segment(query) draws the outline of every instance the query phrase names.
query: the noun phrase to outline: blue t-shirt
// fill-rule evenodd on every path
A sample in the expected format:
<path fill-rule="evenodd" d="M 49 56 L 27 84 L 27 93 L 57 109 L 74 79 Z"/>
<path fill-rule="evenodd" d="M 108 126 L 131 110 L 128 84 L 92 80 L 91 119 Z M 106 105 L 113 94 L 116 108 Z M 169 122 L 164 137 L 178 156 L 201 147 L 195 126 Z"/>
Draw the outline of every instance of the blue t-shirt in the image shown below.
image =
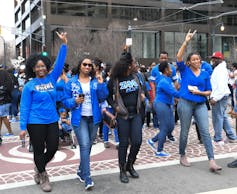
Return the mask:
<path fill-rule="evenodd" d="M 204 70 L 201 69 L 200 74 L 197 76 L 195 75 L 189 67 L 185 65 L 184 61 L 180 61 L 182 62 L 177 62 L 177 65 L 180 72 L 182 81 L 181 80 L 180 94 L 180 98 L 181 98 L 194 102 L 201 103 L 206 101 L 206 97 L 204 96 L 192 94 L 188 89 L 188 85 L 192 86 L 196 86 L 200 91 L 210 91 L 212 90 L 210 80 L 210 76 L 208 72 Z"/>
<path fill-rule="evenodd" d="M 211 76 L 211 75 L 213 71 L 211 64 L 207 63 L 206 61 L 202 61 L 201 68 L 201 70 L 207 71 L 210 76 Z"/>
<path fill-rule="evenodd" d="M 161 78 L 156 88 L 157 93 L 155 98 L 154 102 L 162 102 L 170 105 L 174 104 L 174 97 L 179 97 L 179 92 L 175 89 L 171 78 L 166 76 L 161 75 Z"/>
<path fill-rule="evenodd" d="M 21 98 L 20 109 L 20 126 L 21 130 L 27 130 L 27 124 L 48 124 L 53 123 L 58 121 L 58 114 L 56 110 L 56 82 L 58 78 L 61 74 L 63 69 L 67 51 L 67 46 L 63 44 L 60 49 L 54 68 L 51 73 L 49 73 L 46 77 L 42 78 L 34 78 L 31 80 L 24 86 Z"/>

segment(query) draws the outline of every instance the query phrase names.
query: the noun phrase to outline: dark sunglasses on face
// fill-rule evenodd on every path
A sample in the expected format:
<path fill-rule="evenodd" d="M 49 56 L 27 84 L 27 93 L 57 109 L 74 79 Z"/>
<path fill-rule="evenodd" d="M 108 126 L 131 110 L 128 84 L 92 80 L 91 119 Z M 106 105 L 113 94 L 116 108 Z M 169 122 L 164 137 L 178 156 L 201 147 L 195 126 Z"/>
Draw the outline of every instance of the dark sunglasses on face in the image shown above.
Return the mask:
<path fill-rule="evenodd" d="M 88 66 L 88 67 L 92 67 L 92 64 L 84 63 L 81 64 L 85 67 Z"/>

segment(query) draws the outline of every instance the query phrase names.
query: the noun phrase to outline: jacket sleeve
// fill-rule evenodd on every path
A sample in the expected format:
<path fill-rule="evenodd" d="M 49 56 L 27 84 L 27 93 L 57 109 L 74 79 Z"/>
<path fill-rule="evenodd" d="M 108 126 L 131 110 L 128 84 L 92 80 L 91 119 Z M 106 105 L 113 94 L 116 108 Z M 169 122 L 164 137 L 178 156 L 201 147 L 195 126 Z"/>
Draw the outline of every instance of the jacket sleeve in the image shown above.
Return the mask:
<path fill-rule="evenodd" d="M 26 130 L 27 128 L 28 119 L 30 112 L 32 101 L 32 93 L 30 89 L 29 85 L 25 85 L 23 89 L 21 97 L 20 110 L 20 129 L 22 130 Z"/>
<path fill-rule="evenodd" d="M 64 65 L 66 59 L 67 49 L 67 45 L 63 44 L 62 44 L 60 48 L 59 52 L 57 56 L 57 59 L 56 59 L 54 67 L 51 73 L 52 78 L 56 81 L 57 81 L 58 77 L 61 75 Z"/>
<path fill-rule="evenodd" d="M 109 91 L 108 93 L 108 89 L 107 86 L 105 82 L 102 83 L 98 83 L 97 94 L 97 96 L 100 102 L 101 102 L 107 99 Z"/>
<path fill-rule="evenodd" d="M 180 96 L 179 92 L 170 84 L 168 82 L 161 80 L 161 84 L 163 87 L 162 88 L 164 92 L 174 97 L 179 98 Z"/>
<path fill-rule="evenodd" d="M 69 80 L 65 86 L 64 92 L 64 96 L 62 100 L 63 104 L 67 107 L 66 108 L 72 109 L 76 107 L 77 105 L 77 104 L 73 95 L 72 96 L 71 85 L 72 82 L 70 81 Z"/>

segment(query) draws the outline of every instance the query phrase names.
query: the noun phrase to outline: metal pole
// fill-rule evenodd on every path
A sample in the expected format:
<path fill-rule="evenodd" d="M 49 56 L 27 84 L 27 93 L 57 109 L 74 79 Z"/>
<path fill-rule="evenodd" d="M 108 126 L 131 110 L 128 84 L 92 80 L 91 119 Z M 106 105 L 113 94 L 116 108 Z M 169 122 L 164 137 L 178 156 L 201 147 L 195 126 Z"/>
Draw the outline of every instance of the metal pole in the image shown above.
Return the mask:
<path fill-rule="evenodd" d="M 132 29 L 131 25 L 128 25 L 128 38 L 132 38 Z M 128 50 L 131 54 L 131 47 L 133 45 L 128 46 Z"/>
<path fill-rule="evenodd" d="M 4 68 L 6 68 L 6 44 L 5 40 L 1 35 L 0 37 L 3 41 L 4 51 Z"/>
<path fill-rule="evenodd" d="M 41 0 L 41 10 L 42 24 L 42 53 L 44 51 L 45 47 L 45 22 L 44 13 L 44 9 L 43 0 Z"/>

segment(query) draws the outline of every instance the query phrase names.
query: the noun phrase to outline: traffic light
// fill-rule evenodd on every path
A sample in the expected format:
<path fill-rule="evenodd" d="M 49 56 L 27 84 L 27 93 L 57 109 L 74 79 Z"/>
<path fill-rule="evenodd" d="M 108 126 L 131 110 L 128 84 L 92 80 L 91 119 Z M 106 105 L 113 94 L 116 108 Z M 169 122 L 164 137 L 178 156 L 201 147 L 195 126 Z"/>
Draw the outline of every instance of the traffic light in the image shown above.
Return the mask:
<path fill-rule="evenodd" d="M 47 57 L 48 55 L 48 53 L 46 51 L 46 46 L 44 45 L 43 44 L 42 49 L 41 55 Z"/>
<path fill-rule="evenodd" d="M 40 54 L 43 54 L 41 55 L 47 57 L 48 55 L 49 54 L 45 51 L 44 51 Z"/>

